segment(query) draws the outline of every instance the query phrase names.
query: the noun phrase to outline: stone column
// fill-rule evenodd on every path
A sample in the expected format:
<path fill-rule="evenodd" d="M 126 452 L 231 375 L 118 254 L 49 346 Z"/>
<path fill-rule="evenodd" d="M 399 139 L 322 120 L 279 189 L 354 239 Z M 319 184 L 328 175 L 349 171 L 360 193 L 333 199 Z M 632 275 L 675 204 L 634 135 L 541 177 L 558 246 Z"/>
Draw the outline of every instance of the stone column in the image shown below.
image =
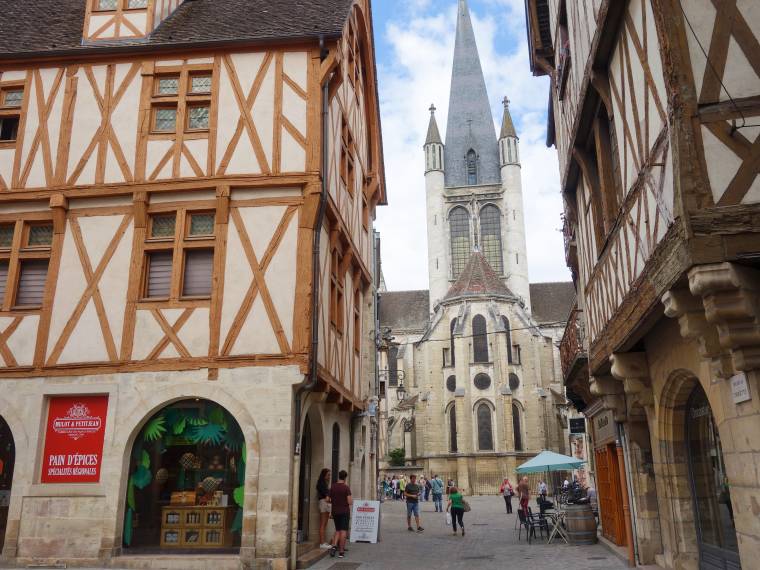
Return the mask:
<path fill-rule="evenodd" d="M 622 383 L 626 397 L 627 413 L 627 421 L 624 427 L 629 443 L 630 479 L 634 494 L 632 498 L 636 523 L 636 537 L 640 564 L 655 564 L 655 555 L 662 552 L 662 541 L 656 481 L 654 470 L 652 444 L 648 420 L 654 417 L 654 401 L 646 353 L 641 353 L 616 353 L 611 356 L 612 365 L 611 370 L 613 376 Z"/>

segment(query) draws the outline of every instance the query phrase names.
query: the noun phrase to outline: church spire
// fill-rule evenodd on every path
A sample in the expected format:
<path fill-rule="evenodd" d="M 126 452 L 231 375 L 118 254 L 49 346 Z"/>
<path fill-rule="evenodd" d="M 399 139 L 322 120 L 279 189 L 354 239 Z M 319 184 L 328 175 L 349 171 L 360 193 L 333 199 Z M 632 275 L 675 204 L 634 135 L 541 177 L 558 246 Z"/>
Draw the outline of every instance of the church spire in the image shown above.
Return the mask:
<path fill-rule="evenodd" d="M 510 101 L 506 96 L 503 101 L 504 109 L 501 131 L 500 135 L 500 139 L 511 137 L 517 138 L 517 136 L 513 122 L 511 116 L 509 109 Z"/>
<path fill-rule="evenodd" d="M 459 0 L 457 26 L 445 150 L 445 160 L 446 168 L 445 179 L 447 187 L 472 185 L 473 181 L 477 184 L 497 184 L 501 182 L 499 167 L 499 154 L 486 86 L 471 20 L 469 8 L 466 0 Z"/>
<path fill-rule="evenodd" d="M 431 105 L 429 110 L 431 114 L 425 145 L 432 144 L 443 144 L 435 117 L 435 113 L 436 109 L 435 105 Z"/>

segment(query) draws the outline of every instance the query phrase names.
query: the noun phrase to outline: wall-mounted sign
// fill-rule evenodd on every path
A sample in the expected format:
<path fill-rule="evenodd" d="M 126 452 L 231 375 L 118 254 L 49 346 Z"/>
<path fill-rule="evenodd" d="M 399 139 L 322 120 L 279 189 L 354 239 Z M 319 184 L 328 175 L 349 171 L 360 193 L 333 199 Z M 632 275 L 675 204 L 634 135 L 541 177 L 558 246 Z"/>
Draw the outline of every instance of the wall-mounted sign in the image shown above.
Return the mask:
<path fill-rule="evenodd" d="M 582 434 L 586 433 L 586 423 L 585 418 L 569 418 L 569 424 L 570 434 Z"/>
<path fill-rule="evenodd" d="M 745 373 L 740 373 L 735 375 L 730 379 L 734 404 L 742 403 L 751 400 L 752 398 Z"/>
<path fill-rule="evenodd" d="M 96 396 L 72 396 L 50 397 L 41 479 L 41 483 L 90 483 L 99 482 L 101 468 L 108 400 L 108 395 Z"/>
<path fill-rule="evenodd" d="M 594 435 L 594 444 L 596 447 L 615 441 L 617 437 L 616 425 L 612 411 L 608 410 L 605 410 L 593 417 Z"/>

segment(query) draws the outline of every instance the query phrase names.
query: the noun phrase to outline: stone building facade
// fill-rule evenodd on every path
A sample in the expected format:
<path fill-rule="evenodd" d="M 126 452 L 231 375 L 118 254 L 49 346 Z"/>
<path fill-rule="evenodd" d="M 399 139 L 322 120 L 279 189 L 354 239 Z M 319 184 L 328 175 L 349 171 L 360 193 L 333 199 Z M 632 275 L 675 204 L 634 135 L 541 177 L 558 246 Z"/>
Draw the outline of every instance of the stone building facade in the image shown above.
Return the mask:
<path fill-rule="evenodd" d="M 528 32 L 533 73 L 551 77 L 548 143 L 557 146 L 565 206 L 566 253 L 579 297 L 562 342 L 562 364 L 568 396 L 588 418 L 595 450 L 594 464 L 604 536 L 628 549 L 630 561 L 680 569 L 731 569 L 756 567 L 760 551 L 760 473 L 757 468 L 760 446 L 760 385 L 758 369 L 758 307 L 760 234 L 756 220 L 760 205 L 760 170 L 751 149 L 757 149 L 760 88 L 760 52 L 757 48 L 760 17 L 754 3 L 651 0 L 565 2 L 558 0 L 527 1 Z"/>
<path fill-rule="evenodd" d="M 566 402 L 561 385 L 558 344 L 574 296 L 571 283 L 529 284 L 518 138 L 506 98 L 499 135 L 495 130 L 467 2 L 460 0 L 447 130 L 444 144 L 432 108 L 427 137 L 424 147 L 427 209 L 429 291 L 381 292 L 380 327 L 386 337 L 393 337 L 381 358 L 384 398 L 381 409 L 380 456 L 397 447 L 405 450 L 407 465 L 431 475 L 435 472 L 453 479 L 469 493 L 495 493 L 504 475 L 514 477 L 515 467 L 544 449 L 567 451 Z"/>
<path fill-rule="evenodd" d="M 364 413 L 375 394 L 375 208 L 385 202 L 370 1 L 334 0 L 264 2 L 229 0 L 35 0 L 4 4 L 0 27 L 0 540 L 2 564 L 186 568 L 295 568 L 297 554 L 317 541 L 318 503 L 314 488 L 321 468 L 348 469 L 355 497 L 374 497 L 374 421 Z"/>

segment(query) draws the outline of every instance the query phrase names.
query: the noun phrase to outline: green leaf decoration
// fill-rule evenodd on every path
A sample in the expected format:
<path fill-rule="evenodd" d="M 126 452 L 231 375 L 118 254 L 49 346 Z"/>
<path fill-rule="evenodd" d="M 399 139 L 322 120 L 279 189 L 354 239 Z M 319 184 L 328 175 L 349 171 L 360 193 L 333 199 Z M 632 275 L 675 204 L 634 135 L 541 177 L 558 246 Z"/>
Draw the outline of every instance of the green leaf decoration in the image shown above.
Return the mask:
<path fill-rule="evenodd" d="M 207 420 L 203 418 L 192 417 L 188 417 L 187 419 L 187 423 L 188 423 L 192 426 L 200 426 L 208 424 Z"/>
<path fill-rule="evenodd" d="M 244 486 L 236 487 L 233 493 L 233 498 L 235 502 L 239 507 L 243 508 L 244 496 Z"/>
<path fill-rule="evenodd" d="M 143 430 L 145 441 L 153 442 L 163 437 L 166 432 L 165 419 L 163 415 L 159 415 L 150 420 Z"/>
<path fill-rule="evenodd" d="M 190 437 L 191 441 L 205 445 L 211 445 L 218 446 L 224 439 L 225 430 L 223 426 L 211 423 L 193 426 L 190 431 Z"/>
<path fill-rule="evenodd" d="M 150 484 L 152 480 L 152 475 L 149 469 L 142 465 L 140 465 L 132 476 L 133 483 L 136 488 L 142 490 Z"/>
<path fill-rule="evenodd" d="M 185 418 L 183 411 L 178 408 L 173 408 L 165 409 L 164 414 L 167 422 L 167 426 L 171 429 L 179 422 Z"/>
<path fill-rule="evenodd" d="M 217 406 L 209 415 L 209 422 L 220 425 L 226 426 L 226 415 L 223 409 Z"/>
<path fill-rule="evenodd" d="M 242 463 L 241 468 L 243 468 L 245 467 L 245 463 L 247 463 L 247 451 L 245 447 L 246 446 L 243 446 L 241 455 Z"/>
<path fill-rule="evenodd" d="M 238 509 L 234 520 L 230 528 L 231 532 L 239 532 L 242 530 L 243 510 L 242 508 Z"/>
<path fill-rule="evenodd" d="M 128 507 L 132 510 L 136 509 L 135 499 L 134 492 L 134 484 L 133 479 L 134 478 L 130 477 L 128 482 L 127 503 Z"/>
<path fill-rule="evenodd" d="M 125 515 L 123 539 L 125 545 L 130 546 L 132 541 L 133 535 L 133 515 L 134 511 L 132 508 L 128 508 Z"/>
<path fill-rule="evenodd" d="M 173 424 L 172 430 L 174 435 L 179 436 L 184 432 L 187 424 L 187 419 L 183 417 L 180 420 Z"/>
<path fill-rule="evenodd" d="M 141 460 L 140 464 L 147 469 L 148 468 L 150 467 L 150 455 L 145 451 L 143 451 L 141 456 Z"/>
<path fill-rule="evenodd" d="M 235 423 L 232 427 L 227 429 L 225 440 L 225 444 L 228 449 L 233 452 L 239 451 L 243 446 L 244 442 L 244 438 L 242 433 Z"/>

